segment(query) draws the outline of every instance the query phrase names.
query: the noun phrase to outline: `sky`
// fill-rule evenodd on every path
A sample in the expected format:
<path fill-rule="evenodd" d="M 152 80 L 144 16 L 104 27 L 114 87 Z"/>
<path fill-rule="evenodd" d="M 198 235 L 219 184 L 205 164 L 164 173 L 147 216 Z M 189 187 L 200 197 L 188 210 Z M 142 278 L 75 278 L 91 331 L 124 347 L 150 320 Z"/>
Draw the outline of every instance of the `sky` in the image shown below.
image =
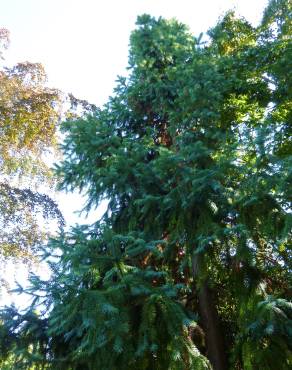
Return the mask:
<path fill-rule="evenodd" d="M 232 9 L 245 18 L 254 25 L 258 23 L 269 0 L 81 0 L 0 0 L 0 27 L 7 28 L 10 32 L 11 43 L 6 55 L 5 61 L 6 65 L 12 65 L 18 62 L 28 61 L 42 63 L 47 73 L 49 86 L 57 88 L 65 92 L 70 92 L 80 99 L 86 99 L 90 102 L 100 106 L 106 102 L 115 85 L 116 76 L 126 74 L 130 33 L 134 29 L 137 16 L 146 13 L 156 17 L 175 18 L 188 25 L 195 36 L 215 25 L 219 17 L 223 15 L 227 10 Z M 69 223 L 73 224 L 80 220 L 74 212 L 82 207 L 82 197 L 75 195 L 59 195 L 60 208 Z M 98 216 L 103 212 L 101 207 L 98 212 Z M 7 296 L 2 298 L 8 302 Z M 20 276 L 14 271 L 15 277 Z"/>
<path fill-rule="evenodd" d="M 25 60 L 42 63 L 47 71 L 50 85 L 72 93 L 82 99 L 86 99 L 98 105 L 105 103 L 115 84 L 116 76 L 124 73 L 127 64 L 129 37 L 131 32 L 134 28 L 136 19 L 139 14 L 147 13 L 153 16 L 162 16 L 168 18 L 176 18 L 189 26 L 194 35 L 198 35 L 214 25 L 220 16 L 229 9 L 234 8 L 251 22 L 256 25 L 268 0 L 94 0 L 0 0 L 0 26 L 5 27 L 11 31 L 11 45 L 7 55 L 7 60 L 11 63 Z"/>

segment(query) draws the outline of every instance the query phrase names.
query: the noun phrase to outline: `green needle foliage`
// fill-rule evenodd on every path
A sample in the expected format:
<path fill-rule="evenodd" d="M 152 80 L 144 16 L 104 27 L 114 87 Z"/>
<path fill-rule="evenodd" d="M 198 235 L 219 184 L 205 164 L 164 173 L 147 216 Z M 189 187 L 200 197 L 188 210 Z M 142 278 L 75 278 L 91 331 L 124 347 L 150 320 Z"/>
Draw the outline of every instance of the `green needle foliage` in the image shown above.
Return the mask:
<path fill-rule="evenodd" d="M 110 201 L 102 219 L 91 226 L 79 226 L 51 241 L 44 254 L 53 274 L 46 282 L 32 275 L 30 288 L 25 291 L 34 298 L 31 307 L 24 313 L 11 307 L 1 311 L 0 352 L 3 366 L 9 361 L 18 369 L 117 369 L 165 370 L 190 369 L 287 370 L 291 368 L 291 271 L 291 66 L 291 2 L 274 0 L 269 3 L 260 26 L 254 28 L 245 19 L 236 17 L 233 12 L 227 13 L 209 33 L 209 41 L 203 44 L 200 37 L 195 39 L 185 26 L 174 20 L 155 19 L 148 15 L 140 16 L 130 42 L 129 77 L 118 79 L 114 95 L 103 108 L 88 116 L 65 123 L 64 161 L 57 169 L 64 189 L 86 191 L 88 199 L 85 211 L 93 210 L 104 198 Z"/>

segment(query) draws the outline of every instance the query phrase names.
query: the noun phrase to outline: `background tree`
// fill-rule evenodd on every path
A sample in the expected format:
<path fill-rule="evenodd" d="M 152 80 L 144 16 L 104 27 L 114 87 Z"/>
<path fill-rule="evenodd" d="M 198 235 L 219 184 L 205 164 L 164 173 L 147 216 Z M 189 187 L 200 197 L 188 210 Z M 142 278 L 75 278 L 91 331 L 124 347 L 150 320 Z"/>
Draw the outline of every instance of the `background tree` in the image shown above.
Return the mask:
<path fill-rule="evenodd" d="M 108 209 L 101 221 L 89 226 L 79 226 L 51 241 L 50 248 L 44 252 L 52 271 L 52 278 L 45 282 L 33 275 L 28 292 L 35 298 L 31 308 L 21 314 L 13 306 L 1 312 L 1 359 L 12 358 L 18 368 L 103 369 L 206 369 L 255 369 L 260 370 L 289 369 L 291 365 L 291 310 L 290 295 L 291 211 L 291 148 L 289 136 L 291 116 L 287 109 L 291 103 L 290 76 L 283 78 L 290 62 L 291 4 L 284 1 L 270 1 L 261 25 L 255 28 L 232 12 L 227 13 L 209 33 L 209 42 L 205 45 L 191 35 L 185 26 L 173 20 L 155 19 L 145 14 L 137 19 L 137 28 L 131 35 L 128 78 L 120 78 L 113 96 L 105 107 L 84 119 L 65 122 L 64 129 L 67 134 L 63 147 L 65 158 L 56 171 L 63 179 L 62 188 L 85 190 L 88 197 L 87 210 L 94 208 L 105 198 L 109 199 Z"/>
<path fill-rule="evenodd" d="M 43 229 L 46 221 L 55 219 L 60 225 L 64 222 L 56 203 L 48 196 L 38 192 L 39 185 L 47 184 L 52 190 L 54 181 L 45 157 L 56 148 L 57 127 L 60 120 L 61 96 L 60 91 L 46 87 L 46 74 L 41 64 L 25 62 L 19 63 L 12 68 L 2 67 L 0 71 L 0 203 L 0 258 L 2 262 L 12 258 L 20 258 L 28 261 L 32 261 L 32 254 L 37 246 L 44 241 L 45 235 L 50 231 Z M 5 29 L 0 29 L 1 55 L 3 60 L 2 51 L 9 46 L 9 32 Z"/>

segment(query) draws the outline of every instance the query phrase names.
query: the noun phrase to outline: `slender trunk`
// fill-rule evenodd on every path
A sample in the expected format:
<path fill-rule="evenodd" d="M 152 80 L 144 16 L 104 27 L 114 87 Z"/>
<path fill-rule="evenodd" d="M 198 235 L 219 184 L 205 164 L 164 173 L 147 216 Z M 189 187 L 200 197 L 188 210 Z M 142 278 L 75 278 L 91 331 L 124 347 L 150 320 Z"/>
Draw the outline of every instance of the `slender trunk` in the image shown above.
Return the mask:
<path fill-rule="evenodd" d="M 204 330 L 205 334 L 206 345 L 207 351 L 207 355 L 214 369 L 215 370 L 227 370 L 227 362 L 222 333 L 220 329 L 218 313 L 212 296 L 212 292 L 206 280 L 199 289 L 198 293 L 199 307 L 199 312 L 202 322 L 202 326 Z M 193 275 L 195 280 L 197 280 L 200 269 L 200 262 L 201 260 L 198 255 L 193 255 Z"/>

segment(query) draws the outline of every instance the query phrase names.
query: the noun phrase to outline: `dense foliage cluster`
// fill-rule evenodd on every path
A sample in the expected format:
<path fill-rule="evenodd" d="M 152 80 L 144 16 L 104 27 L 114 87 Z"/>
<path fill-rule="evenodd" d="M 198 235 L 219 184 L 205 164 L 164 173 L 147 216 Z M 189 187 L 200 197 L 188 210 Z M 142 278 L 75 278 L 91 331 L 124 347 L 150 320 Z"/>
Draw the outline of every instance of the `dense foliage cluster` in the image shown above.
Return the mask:
<path fill-rule="evenodd" d="M 189 369 L 288 370 L 292 364 L 291 341 L 292 331 L 291 280 L 291 152 L 292 58 L 291 35 L 292 6 L 290 1 L 271 0 L 261 23 L 256 29 L 232 12 L 227 13 L 209 33 L 209 41 L 203 44 L 200 38 L 194 38 L 185 26 L 174 20 L 155 19 L 147 15 L 138 17 L 136 30 L 131 35 L 128 78 L 119 78 L 114 95 L 104 107 L 83 119 L 65 122 L 64 162 L 57 168 L 64 189 L 86 191 L 88 198 L 86 210 L 95 209 L 104 198 L 109 200 L 108 208 L 101 220 L 92 225 L 76 227 L 51 241 L 44 255 L 53 272 L 46 282 L 33 275 L 27 292 L 35 298 L 31 306 L 24 314 L 11 307 L 1 311 L 0 352 L 3 370 L 11 364 L 20 369 L 94 369 L 185 370 Z"/>

